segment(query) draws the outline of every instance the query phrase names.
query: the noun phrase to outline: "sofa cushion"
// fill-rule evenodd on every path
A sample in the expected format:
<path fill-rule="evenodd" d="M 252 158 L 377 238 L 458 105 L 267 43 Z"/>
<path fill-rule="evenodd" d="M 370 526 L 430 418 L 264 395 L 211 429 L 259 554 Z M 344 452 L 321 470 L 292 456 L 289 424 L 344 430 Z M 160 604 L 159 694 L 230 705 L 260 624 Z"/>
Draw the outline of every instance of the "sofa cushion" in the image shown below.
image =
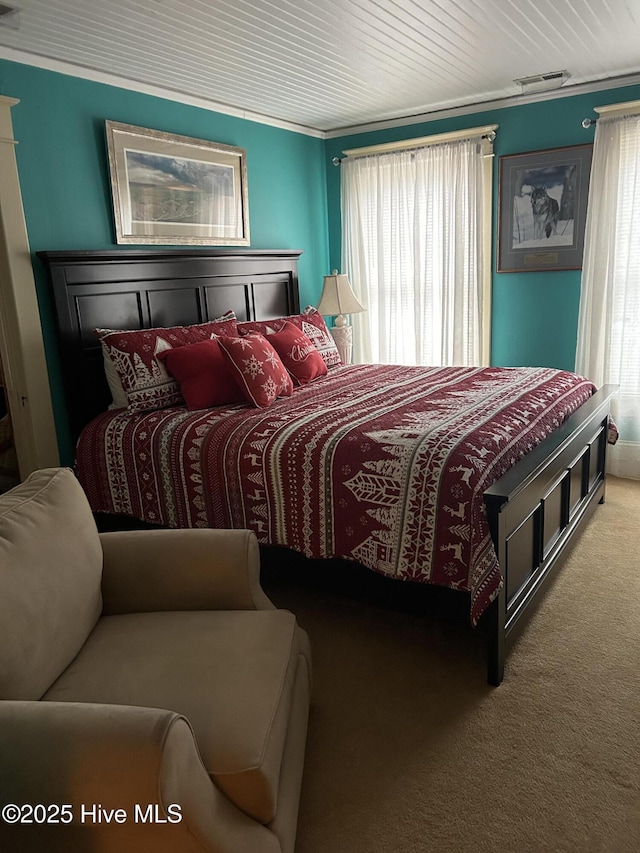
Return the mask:
<path fill-rule="evenodd" d="M 38 700 L 80 650 L 97 621 L 102 608 L 101 590 L 102 550 L 96 526 L 84 492 L 70 469 L 57 468 L 37 471 L 18 487 L 0 496 L 0 699 Z"/>
<path fill-rule="evenodd" d="M 204 765 L 219 788 L 244 812 L 266 825 L 276 814 L 280 768 L 290 711 L 292 690 L 303 633 L 297 626 L 293 615 L 285 610 L 262 611 L 174 612 L 132 614 L 102 617 L 84 648 L 43 698 L 51 701 L 90 702 L 164 708 L 185 715 L 192 725 Z"/>

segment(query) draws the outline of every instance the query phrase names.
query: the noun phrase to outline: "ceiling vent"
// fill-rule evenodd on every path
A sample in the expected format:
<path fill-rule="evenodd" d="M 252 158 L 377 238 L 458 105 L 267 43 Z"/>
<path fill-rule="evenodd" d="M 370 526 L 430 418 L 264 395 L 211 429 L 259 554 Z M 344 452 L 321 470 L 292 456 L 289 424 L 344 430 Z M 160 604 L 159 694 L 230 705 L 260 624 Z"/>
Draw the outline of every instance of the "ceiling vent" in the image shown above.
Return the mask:
<path fill-rule="evenodd" d="M 19 18 L 20 10 L 19 8 L 0 3 L 0 26 L 5 26 L 14 29 L 19 29 Z"/>
<path fill-rule="evenodd" d="M 520 78 L 516 78 L 513 82 L 520 84 L 523 94 L 529 94 L 549 91 L 560 88 L 570 77 L 569 71 L 564 70 L 560 71 L 551 72 Z"/>

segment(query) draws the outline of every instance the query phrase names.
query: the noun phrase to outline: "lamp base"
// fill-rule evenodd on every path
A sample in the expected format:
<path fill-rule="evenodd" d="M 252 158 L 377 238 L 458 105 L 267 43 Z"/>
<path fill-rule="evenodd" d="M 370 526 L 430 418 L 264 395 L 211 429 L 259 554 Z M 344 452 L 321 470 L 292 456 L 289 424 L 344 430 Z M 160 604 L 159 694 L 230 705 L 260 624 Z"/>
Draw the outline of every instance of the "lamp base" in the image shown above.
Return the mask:
<path fill-rule="evenodd" d="M 351 325 L 343 325 L 330 327 L 330 331 L 334 340 L 342 362 L 346 365 L 351 364 L 352 356 L 352 352 L 353 330 Z"/>

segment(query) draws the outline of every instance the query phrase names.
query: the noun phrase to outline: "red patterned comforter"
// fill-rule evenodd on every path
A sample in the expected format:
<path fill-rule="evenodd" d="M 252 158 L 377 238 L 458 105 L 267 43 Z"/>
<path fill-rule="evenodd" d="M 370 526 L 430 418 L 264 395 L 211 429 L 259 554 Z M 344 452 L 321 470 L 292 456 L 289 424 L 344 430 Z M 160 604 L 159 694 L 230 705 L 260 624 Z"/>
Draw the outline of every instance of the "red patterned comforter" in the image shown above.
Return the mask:
<path fill-rule="evenodd" d="M 388 576 L 443 585 L 471 592 L 474 623 L 500 588 L 501 576 L 490 537 L 482 492 L 558 426 L 594 392 L 593 384 L 575 374 L 551 369 L 525 368 L 424 368 L 378 365 L 358 365 L 339 368 L 263 410 L 241 406 L 191 412 L 177 407 L 145 414 L 105 413 L 86 426 L 77 448 L 77 473 L 95 512 L 124 513 L 146 521 L 174 527 L 249 527 L 262 543 L 287 545 L 311 557 L 345 556 Z"/>

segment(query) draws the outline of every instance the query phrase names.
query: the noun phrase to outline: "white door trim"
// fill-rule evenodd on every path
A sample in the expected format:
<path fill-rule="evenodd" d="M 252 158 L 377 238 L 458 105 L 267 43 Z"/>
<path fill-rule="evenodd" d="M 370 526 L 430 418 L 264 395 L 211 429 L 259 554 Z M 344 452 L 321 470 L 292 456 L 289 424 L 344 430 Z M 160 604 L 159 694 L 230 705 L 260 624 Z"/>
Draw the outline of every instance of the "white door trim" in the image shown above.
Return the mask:
<path fill-rule="evenodd" d="M 24 479 L 32 470 L 59 465 L 59 454 L 37 296 L 25 221 L 16 159 L 11 110 L 18 100 L 0 95 L 0 355 L 5 375 L 7 400 L 11 416 L 20 476 Z"/>

